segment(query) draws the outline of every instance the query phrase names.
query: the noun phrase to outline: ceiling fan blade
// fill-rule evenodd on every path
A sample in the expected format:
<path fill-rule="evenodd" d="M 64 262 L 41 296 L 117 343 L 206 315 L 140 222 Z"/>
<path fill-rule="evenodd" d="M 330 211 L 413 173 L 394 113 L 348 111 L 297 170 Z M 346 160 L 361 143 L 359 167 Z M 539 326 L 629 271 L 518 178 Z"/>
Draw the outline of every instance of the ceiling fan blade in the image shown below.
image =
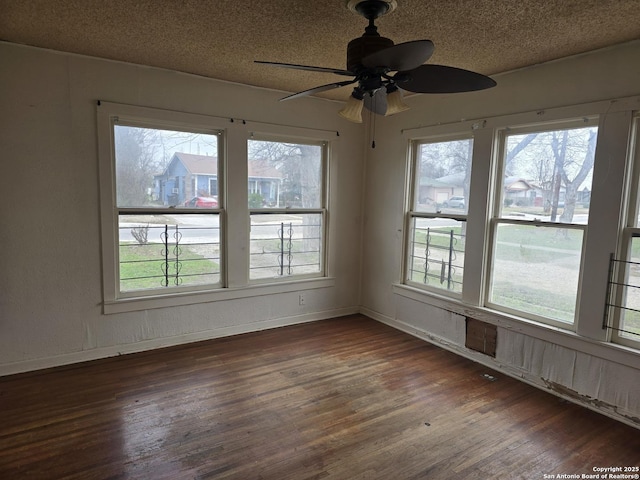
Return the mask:
<path fill-rule="evenodd" d="M 369 110 L 376 114 L 385 115 L 387 108 L 386 90 L 383 88 L 377 90 L 373 96 L 366 94 L 364 96 L 364 107 Z"/>
<path fill-rule="evenodd" d="M 434 44 L 429 40 L 416 40 L 395 45 L 381 50 L 365 57 L 361 61 L 362 65 L 368 68 L 385 67 L 392 71 L 406 71 L 415 69 L 426 62 L 431 56 L 434 50 Z"/>
<path fill-rule="evenodd" d="M 481 74 L 467 70 L 441 65 L 422 65 L 412 70 L 398 72 L 394 78 L 398 86 L 407 91 L 418 93 L 455 93 L 482 90 L 496 86 L 497 84 L 493 79 Z"/>
<path fill-rule="evenodd" d="M 355 76 L 355 74 L 346 70 L 312 66 L 284 63 L 275 62 L 259 61 L 254 61 L 254 63 L 262 64 L 284 68 L 289 68 L 294 69 L 311 71 L 327 73 L 331 73 L 339 75 L 350 76 Z"/>
<path fill-rule="evenodd" d="M 296 98 L 326 91 L 345 86 L 351 84 L 356 83 L 357 79 L 347 81 L 337 82 L 316 87 L 303 91 L 290 95 L 280 99 L 280 101 L 289 100 Z"/>

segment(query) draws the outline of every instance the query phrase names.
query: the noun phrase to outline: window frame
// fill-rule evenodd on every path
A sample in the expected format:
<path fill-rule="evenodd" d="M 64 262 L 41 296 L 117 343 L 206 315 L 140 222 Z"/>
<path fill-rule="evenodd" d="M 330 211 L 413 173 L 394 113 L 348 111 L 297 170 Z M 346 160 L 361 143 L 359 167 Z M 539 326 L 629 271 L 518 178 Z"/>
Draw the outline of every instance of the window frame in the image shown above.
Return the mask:
<path fill-rule="evenodd" d="M 421 145 L 470 140 L 475 143 L 473 132 L 465 131 L 457 131 L 452 133 L 445 133 L 428 137 L 414 138 L 409 141 L 409 153 L 408 157 L 409 165 L 407 179 L 407 189 L 404 227 L 405 235 L 403 242 L 403 258 L 402 281 L 404 285 L 459 300 L 463 297 L 466 269 L 463 270 L 460 293 L 448 288 L 440 288 L 432 286 L 427 283 L 421 283 L 410 279 L 412 270 L 411 266 L 412 262 L 414 220 L 419 218 L 430 219 L 447 219 L 466 224 L 468 217 L 469 204 L 467 204 L 465 213 L 461 214 L 434 212 L 421 212 L 416 209 L 419 186 L 418 167 Z M 473 148 L 472 150 L 471 166 L 473 162 Z M 473 167 L 471 174 L 473 176 Z"/>
<path fill-rule="evenodd" d="M 249 242 L 247 266 L 247 278 L 250 285 L 273 284 L 318 279 L 329 277 L 327 268 L 328 260 L 328 235 L 329 231 L 328 218 L 330 147 L 330 141 L 323 139 L 293 136 L 277 133 L 260 133 L 252 132 L 247 140 L 247 165 L 249 161 L 249 150 L 248 146 L 250 141 L 261 141 L 279 143 L 299 144 L 317 146 L 321 147 L 321 159 L 320 172 L 321 176 L 320 195 L 320 206 L 316 208 L 289 207 L 285 208 L 250 208 L 247 202 L 249 232 L 248 237 Z M 313 214 L 320 215 L 322 224 L 320 230 L 321 234 L 320 249 L 319 253 L 320 269 L 318 273 L 297 274 L 277 276 L 272 276 L 261 278 L 251 278 L 251 231 L 251 215 L 289 215 L 291 214 Z M 247 170 L 247 194 L 253 193 L 249 184 L 249 176 Z"/>
<path fill-rule="evenodd" d="M 393 284 L 394 295 L 465 316 L 470 315 L 531 336 L 584 352 L 615 357 L 618 362 L 631 366 L 637 364 L 640 347 L 617 344 L 611 341 L 611 330 L 604 325 L 603 318 L 609 297 L 606 292 L 610 273 L 610 254 L 619 251 L 627 204 L 625 195 L 629 188 L 629 152 L 632 121 L 639 112 L 638 95 L 627 97 L 510 113 L 469 120 L 461 120 L 402 129 L 402 135 L 406 142 L 405 155 L 404 214 L 409 207 L 411 157 L 410 152 L 412 140 L 448 135 L 454 132 L 472 131 L 474 136 L 473 169 L 472 173 L 467 234 L 473 240 L 466 245 L 465 282 L 462 299 L 451 298 L 404 284 L 402 273 Z M 485 305 L 487 278 L 490 268 L 490 222 L 492 217 L 499 145 L 497 133 L 502 130 L 522 126 L 548 125 L 550 129 L 567 121 L 598 117 L 598 132 L 588 224 L 589 228 L 583 246 L 584 252 L 580 275 L 582 280 L 574 331 L 567 329 L 564 323 L 561 328 L 525 317 L 490 308 Z M 397 270 L 404 268 L 406 255 L 404 250 Z M 405 249 L 407 243 L 403 241 L 399 248 Z M 404 215 L 400 225 L 406 226 Z"/>
<path fill-rule="evenodd" d="M 488 256 L 486 267 L 483 301 L 484 306 L 495 311 L 570 331 L 576 331 L 582 288 L 588 228 L 588 223 L 584 224 L 554 222 L 536 219 L 532 220 L 506 219 L 501 212 L 504 201 L 505 164 L 507 139 L 509 135 L 549 132 L 560 130 L 575 129 L 590 127 L 599 127 L 599 115 L 593 114 L 576 118 L 569 118 L 498 128 L 494 135 L 497 143 L 492 174 L 493 184 L 488 233 Z M 530 226 L 542 228 L 562 228 L 582 231 L 582 238 L 574 314 L 572 322 L 570 323 L 515 309 L 491 302 L 492 281 L 494 276 L 494 268 L 496 245 L 496 237 L 499 226 L 505 224 Z"/>
<path fill-rule="evenodd" d="M 226 286 L 227 265 L 226 244 L 226 214 L 224 197 L 226 177 L 225 159 L 226 155 L 225 148 L 226 131 L 216 118 L 201 115 L 105 102 L 99 102 L 97 109 L 98 149 L 100 181 L 100 198 L 102 242 L 103 307 L 104 313 L 162 307 L 167 305 L 167 299 L 201 294 L 205 292 L 218 291 Z M 216 135 L 218 139 L 217 145 L 218 157 L 218 207 L 205 210 L 187 207 L 164 206 L 160 207 L 120 207 L 117 203 L 115 140 L 115 125 L 154 129 L 162 129 Z M 163 287 L 146 290 L 120 291 L 119 235 L 119 215 L 139 214 L 158 215 L 167 213 L 174 215 L 217 215 L 219 220 L 220 281 L 214 284 Z M 141 300 L 139 307 L 129 308 L 121 305 Z"/>
<path fill-rule="evenodd" d="M 611 342 L 635 349 L 640 349 L 640 334 L 636 339 L 623 336 L 623 317 L 624 309 L 615 307 L 623 304 L 624 298 L 624 285 L 627 281 L 628 264 L 623 263 L 631 258 L 632 243 L 634 238 L 640 238 L 640 193 L 637 189 L 640 185 L 640 112 L 636 112 L 633 117 L 627 159 L 627 163 L 629 171 L 625 194 L 626 208 L 624 213 L 625 219 L 620 232 L 620 241 L 617 253 L 619 262 L 612 260 L 610 286 L 612 290 L 608 299 L 607 314 L 608 323 L 611 328 L 610 337 Z"/>

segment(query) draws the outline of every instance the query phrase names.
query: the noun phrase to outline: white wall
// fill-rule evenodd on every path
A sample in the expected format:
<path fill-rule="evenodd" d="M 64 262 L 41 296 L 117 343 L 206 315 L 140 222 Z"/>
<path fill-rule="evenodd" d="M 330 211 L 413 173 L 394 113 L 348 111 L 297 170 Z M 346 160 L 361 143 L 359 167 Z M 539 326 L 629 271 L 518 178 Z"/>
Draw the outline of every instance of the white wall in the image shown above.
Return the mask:
<path fill-rule="evenodd" d="M 377 121 L 376 147 L 367 153 L 363 258 L 362 311 L 372 317 L 543 388 L 634 425 L 640 427 L 640 353 L 604 342 L 601 328 L 606 274 L 585 278 L 580 302 L 583 307 L 578 332 L 562 332 L 557 329 L 522 321 L 484 309 L 480 303 L 469 304 L 469 298 L 479 298 L 481 281 L 471 287 L 472 295 L 463 297 L 465 302 L 447 300 L 401 286 L 405 196 L 408 141 L 425 132 L 453 130 L 467 121 L 475 119 L 488 119 L 489 128 L 497 117 L 544 118 L 542 111 L 571 110 L 573 106 L 601 102 L 600 108 L 609 109 L 607 100 L 628 97 L 625 109 L 640 110 L 640 41 L 630 43 L 497 76 L 498 87 L 486 91 L 452 95 L 423 95 L 406 98 L 411 110 Z M 590 215 L 591 243 L 588 254 L 605 256 L 605 263 L 617 240 L 608 238 L 606 249 L 594 242 L 597 230 L 617 229 L 621 180 L 620 145 L 611 150 L 616 133 L 609 127 L 618 128 L 630 119 L 630 114 L 607 113 L 599 135 L 608 139 L 600 154 L 617 170 L 606 177 L 606 184 L 616 192 L 598 184 L 601 203 L 613 207 L 607 212 L 594 204 Z M 465 349 L 465 315 L 498 325 L 498 348 L 496 360 Z M 474 204 L 473 200 L 485 200 L 489 185 L 475 186 L 477 196 L 472 198 L 467 231 L 468 238 L 486 228 L 486 206 Z M 476 143 L 482 143 L 483 158 L 475 159 L 472 174 L 482 171 L 481 176 L 488 177 L 493 135 L 488 127 L 486 132 L 477 132 Z M 478 261 L 468 263 L 473 268 L 482 269 L 482 248 L 473 247 Z M 607 223 L 595 225 L 597 219 Z M 620 106 L 614 103 L 611 112 Z"/>
<path fill-rule="evenodd" d="M 631 96 L 640 94 L 640 41 L 499 76 L 499 87 L 490 91 L 448 96 L 416 96 L 406 99 L 413 109 L 393 117 L 376 119 L 376 148 L 370 150 L 365 128 L 342 121 L 336 114 L 340 104 L 316 99 L 276 104 L 281 94 L 172 72 L 0 43 L 1 178 L 0 199 L 0 375 L 178 343 L 359 311 L 447 348 L 637 426 L 640 415 L 640 356 L 599 342 L 483 312 L 480 319 L 498 324 L 498 353 L 495 361 L 464 349 L 464 314 L 479 314 L 465 305 L 454 305 L 421 293 L 408 293 L 397 286 L 401 278 L 407 142 L 406 129 Z M 329 271 L 336 285 L 305 291 L 306 306 L 299 306 L 297 292 L 275 293 L 221 301 L 127 313 L 102 315 L 102 300 L 96 116 L 95 101 L 99 100 L 248 120 L 247 131 L 260 122 L 339 131 L 331 164 L 330 247 Z M 235 122 L 229 139 L 239 148 L 247 134 Z"/>
<path fill-rule="evenodd" d="M 359 305 L 361 211 L 363 172 L 362 127 L 339 119 L 339 103 L 307 98 L 283 104 L 276 102 L 284 94 L 152 68 L 63 54 L 0 42 L 1 176 L 4 184 L 0 191 L 0 375 L 145 349 L 356 312 Z M 328 269 L 332 286 L 305 290 L 305 306 L 298 305 L 298 292 L 273 293 L 276 289 L 240 293 L 243 298 L 126 313 L 102 315 L 101 259 L 96 114 L 98 100 L 237 119 L 229 125 L 229 162 L 246 162 L 242 154 L 248 133 L 275 124 L 329 131 L 326 137 L 332 141 L 329 252 Z"/>

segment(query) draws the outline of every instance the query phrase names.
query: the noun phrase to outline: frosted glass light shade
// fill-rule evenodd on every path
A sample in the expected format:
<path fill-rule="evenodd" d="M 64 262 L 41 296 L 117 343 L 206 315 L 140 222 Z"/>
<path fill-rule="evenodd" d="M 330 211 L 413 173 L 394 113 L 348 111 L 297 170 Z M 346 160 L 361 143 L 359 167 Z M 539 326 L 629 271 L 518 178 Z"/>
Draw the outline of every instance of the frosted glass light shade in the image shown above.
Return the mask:
<path fill-rule="evenodd" d="M 401 91 L 398 88 L 394 91 L 388 93 L 386 98 L 387 102 L 387 108 L 385 116 L 389 116 L 409 109 L 410 107 L 403 102 Z"/>
<path fill-rule="evenodd" d="M 339 115 L 348 120 L 355 123 L 362 123 L 362 119 L 363 99 L 358 99 L 351 95 L 342 110 L 339 111 Z"/>

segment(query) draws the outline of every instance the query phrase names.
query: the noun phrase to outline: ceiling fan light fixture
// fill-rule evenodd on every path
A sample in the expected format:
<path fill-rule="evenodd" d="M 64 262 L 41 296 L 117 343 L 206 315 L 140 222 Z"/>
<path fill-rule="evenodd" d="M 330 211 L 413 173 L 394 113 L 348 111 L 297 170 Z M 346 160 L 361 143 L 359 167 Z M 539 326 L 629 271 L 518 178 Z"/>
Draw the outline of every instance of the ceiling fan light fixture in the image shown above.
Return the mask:
<path fill-rule="evenodd" d="M 340 116 L 352 122 L 357 123 L 362 123 L 362 112 L 364 104 L 363 98 L 365 97 L 361 93 L 354 90 L 354 91 L 347 101 L 344 107 L 338 112 Z"/>
<path fill-rule="evenodd" d="M 314 94 L 353 84 L 357 85 L 346 103 L 339 113 L 343 118 L 356 123 L 362 123 L 362 111 L 364 107 L 374 114 L 389 116 L 409 109 L 402 99 L 402 91 L 431 94 L 442 94 L 477 91 L 493 87 L 497 84 L 493 79 L 481 74 L 459 68 L 425 63 L 432 55 L 435 46 L 431 40 L 415 40 L 396 44 L 390 39 L 379 35 L 374 21 L 394 10 L 398 0 L 343 0 L 351 11 L 367 19 L 368 24 L 363 35 L 350 41 L 347 46 L 347 69 L 341 69 L 275 62 L 256 61 L 265 64 L 286 68 L 328 73 L 350 77 L 351 80 L 339 81 L 297 92 L 280 100 L 286 100 Z"/>
<path fill-rule="evenodd" d="M 387 97 L 386 95 L 387 107 L 385 116 L 388 116 L 408 110 L 410 107 L 403 101 L 402 94 L 400 90 L 397 86 L 394 85 L 387 87 Z"/>

